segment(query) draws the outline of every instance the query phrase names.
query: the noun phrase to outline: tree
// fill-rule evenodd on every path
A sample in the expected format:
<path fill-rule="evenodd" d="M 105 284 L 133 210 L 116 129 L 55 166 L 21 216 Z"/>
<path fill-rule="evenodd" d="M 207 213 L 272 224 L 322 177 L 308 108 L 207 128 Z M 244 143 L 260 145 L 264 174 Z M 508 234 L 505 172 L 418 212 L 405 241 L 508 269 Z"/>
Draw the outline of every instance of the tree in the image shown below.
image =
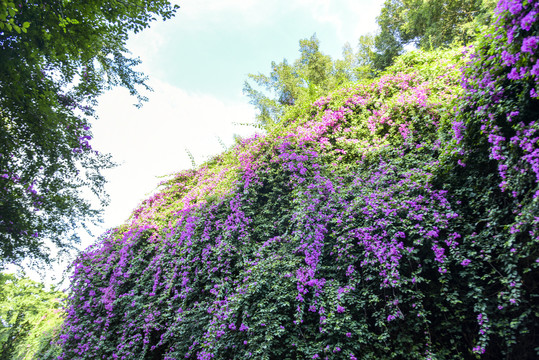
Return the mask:
<path fill-rule="evenodd" d="M 476 26 L 485 23 L 492 12 L 495 4 L 495 0 L 454 0 L 450 1 L 444 0 L 386 0 L 377 21 L 380 29 L 375 39 L 375 48 L 376 52 L 374 64 L 377 69 L 383 69 L 390 65 L 395 57 L 403 52 L 406 45 L 413 45 L 420 48 L 429 50 L 448 45 L 456 41 L 464 45 L 469 43 L 474 39 Z"/>
<path fill-rule="evenodd" d="M 57 348 L 51 341 L 59 335 L 60 327 L 63 322 L 62 302 L 66 298 L 65 294 L 52 288 L 49 292 L 45 289 L 44 285 L 16 275 L 0 273 L 0 359 L 26 359 L 35 358 L 39 355 L 53 355 Z"/>
<path fill-rule="evenodd" d="M 379 26 L 379 33 L 375 36 L 374 43 L 375 52 L 374 59 L 374 67 L 380 70 L 384 69 L 392 64 L 393 59 L 402 53 L 403 51 L 405 41 L 402 38 L 401 29 L 404 23 L 402 12 L 404 7 L 401 1 L 395 0 L 386 0 L 380 14 L 377 18 L 377 22 Z"/>
<path fill-rule="evenodd" d="M 297 103 L 311 101 L 349 81 L 372 76 L 369 59 L 365 56 L 363 45 L 368 44 L 371 38 L 367 35 L 360 39 L 360 51 L 356 55 L 349 44 L 345 45 L 343 49 L 343 60 L 333 61 L 330 56 L 323 54 L 320 49 L 320 43 L 315 33 L 310 39 L 303 39 L 299 41 L 299 47 L 300 57 L 291 64 L 285 59 L 280 63 L 272 62 L 270 76 L 262 74 L 249 74 L 248 79 L 253 81 L 266 92 L 255 89 L 247 80 L 244 84 L 244 93 L 250 98 L 250 102 L 260 111 L 257 117 L 258 125 L 266 127 L 278 121 L 287 109 Z"/>
<path fill-rule="evenodd" d="M 2 0 L 0 3 L 0 28 L 1 30 L 5 29 L 10 31 L 14 30 L 19 33 L 22 31 L 26 34 L 29 23 L 24 21 L 23 25 L 20 25 L 15 22 L 14 16 L 18 11 L 14 3 L 10 2 L 6 0 Z"/>
<path fill-rule="evenodd" d="M 94 108 L 98 96 L 111 87 L 119 85 L 127 88 L 138 100 L 138 106 L 146 99 L 138 92 L 140 87 L 148 89 L 143 74 L 134 70 L 140 60 L 130 57 L 126 45 L 128 35 L 142 30 L 158 17 L 169 20 L 178 8 L 165 0 L 102 0 L 90 1 L 80 0 L 22 1 L 15 3 L 0 2 L 0 268 L 9 263 L 20 264 L 24 258 L 50 263 L 51 259 L 44 241 L 49 238 L 59 250 L 68 250 L 77 239 L 75 229 L 99 218 L 99 209 L 81 194 L 84 189 L 90 189 L 104 205 L 107 199 L 103 191 L 104 178 L 100 171 L 113 165 L 108 155 L 100 153 L 91 147 L 91 120 L 95 117 Z"/>

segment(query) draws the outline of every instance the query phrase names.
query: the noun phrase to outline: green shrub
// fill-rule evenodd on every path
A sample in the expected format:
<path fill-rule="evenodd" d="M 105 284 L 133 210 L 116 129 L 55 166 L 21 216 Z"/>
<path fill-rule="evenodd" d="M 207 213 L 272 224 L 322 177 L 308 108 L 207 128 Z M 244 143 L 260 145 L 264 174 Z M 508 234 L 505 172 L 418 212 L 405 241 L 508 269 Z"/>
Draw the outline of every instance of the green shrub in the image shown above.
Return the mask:
<path fill-rule="evenodd" d="M 103 235 L 98 243 L 81 254 L 74 265 L 66 318 L 58 345 L 63 349 L 59 359 L 448 359 L 533 359 L 537 357 L 538 312 L 538 159 L 536 71 L 535 15 L 539 2 L 506 0 L 498 5 L 498 21 L 465 56 L 458 50 L 406 53 L 377 80 L 351 85 L 310 103 L 296 104 L 267 134 L 240 141 L 235 147 L 197 169 L 180 173 L 135 211 L 130 222 Z"/>
<path fill-rule="evenodd" d="M 58 356 L 61 349 L 52 343 L 57 339 L 64 317 L 61 302 L 66 298 L 65 294 L 53 289 L 49 291 L 45 290 L 44 285 L 25 278 L 10 274 L 0 273 L 0 359 L 22 360 L 39 359 Z"/>

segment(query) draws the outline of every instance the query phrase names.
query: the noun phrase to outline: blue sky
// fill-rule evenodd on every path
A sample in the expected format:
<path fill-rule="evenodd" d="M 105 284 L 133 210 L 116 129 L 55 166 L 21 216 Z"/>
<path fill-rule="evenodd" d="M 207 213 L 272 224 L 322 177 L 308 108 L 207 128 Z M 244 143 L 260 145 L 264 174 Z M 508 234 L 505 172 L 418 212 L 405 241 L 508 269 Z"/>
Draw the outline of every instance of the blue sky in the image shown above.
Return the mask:
<path fill-rule="evenodd" d="M 106 208 L 103 225 L 93 230 L 96 236 L 107 229 L 125 222 L 134 208 L 154 190 L 162 176 L 192 167 L 186 149 L 190 150 L 198 164 L 223 150 L 218 137 L 228 146 L 232 145 L 234 134 L 246 137 L 254 134 L 255 128 L 234 124 L 253 122 L 255 110 L 241 92 L 248 73 L 269 73 L 271 61 L 294 60 L 299 57 L 299 39 L 309 38 L 315 33 L 320 41 L 322 52 L 340 59 L 343 45 L 348 42 L 355 48 L 360 35 L 376 31 L 375 18 L 379 13 L 384 0 L 180 0 L 177 16 L 165 22 L 157 21 L 148 29 L 131 37 L 127 44 L 133 56 L 141 58 L 142 62 L 138 69 L 145 73 L 154 92 L 144 94 L 150 99 L 139 110 L 132 105 L 135 101 L 125 89 L 119 88 L 109 91 L 101 97 L 97 113 L 100 118 L 93 123 L 93 147 L 99 151 L 111 153 L 120 166 L 105 173 L 108 180 L 106 187 L 111 199 L 110 205 Z M 92 244 L 96 237 L 83 236 L 82 249 Z"/>
<path fill-rule="evenodd" d="M 111 204 L 107 209 L 103 228 L 118 225 L 126 220 L 132 211 L 156 186 L 160 176 L 191 167 L 186 148 L 194 155 L 197 164 L 223 150 L 217 136 L 229 147 L 233 142 L 233 134 L 248 136 L 254 134 L 254 128 L 233 124 L 253 122 L 255 111 L 241 91 L 248 73 L 269 73 L 271 61 L 294 60 L 299 56 L 299 40 L 316 34 L 321 44 L 321 50 L 333 58 L 340 58 L 343 46 L 347 41 L 355 48 L 360 35 L 376 30 L 375 18 L 379 13 L 384 0 L 273 0 L 186 0 L 179 1 L 180 7 L 175 17 L 165 22 L 157 21 L 148 29 L 131 37 L 127 45 L 133 55 L 141 58 L 142 63 L 139 69 L 147 75 L 154 92 L 145 94 L 150 98 L 140 110 L 132 106 L 134 99 L 129 97 L 125 89 L 115 89 L 102 96 L 98 110 L 99 119 L 93 125 L 94 148 L 111 153 L 120 166 L 106 173 L 109 181 L 107 189 L 111 197 Z"/>
<path fill-rule="evenodd" d="M 375 31 L 375 18 L 378 14 L 383 1 L 349 0 L 279 0 L 275 1 L 251 0 L 187 0 L 179 2 L 181 7 L 174 19 L 157 25 L 133 38 L 130 44 L 134 53 L 142 58 L 148 73 L 177 87 L 216 96 L 222 99 L 240 101 L 242 85 L 248 73 L 267 72 L 272 60 L 280 61 L 284 58 L 292 60 L 298 57 L 298 41 L 316 33 L 325 52 L 335 58 L 340 56 L 345 41 L 355 46 L 360 35 Z M 151 52 L 146 51 L 150 43 Z"/>

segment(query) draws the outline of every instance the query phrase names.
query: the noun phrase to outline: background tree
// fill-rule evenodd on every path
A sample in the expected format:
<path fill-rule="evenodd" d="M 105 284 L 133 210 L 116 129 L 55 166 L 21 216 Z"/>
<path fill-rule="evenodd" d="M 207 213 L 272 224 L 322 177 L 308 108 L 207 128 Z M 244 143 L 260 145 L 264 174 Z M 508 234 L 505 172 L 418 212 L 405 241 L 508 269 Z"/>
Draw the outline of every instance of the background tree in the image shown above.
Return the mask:
<path fill-rule="evenodd" d="M 356 52 L 348 42 L 343 47 L 342 53 L 343 59 L 338 59 L 334 61 L 334 76 L 337 80 L 335 83 L 341 84 L 347 81 L 352 81 L 362 79 L 371 79 L 376 76 L 376 72 L 373 66 L 374 50 L 374 36 L 371 34 L 360 35 L 357 46 Z"/>
<path fill-rule="evenodd" d="M 50 254 L 43 242 L 48 238 L 61 250 L 68 250 L 77 239 L 74 230 L 88 221 L 95 221 L 100 213 L 81 193 L 83 188 L 90 189 L 103 203 L 107 200 L 103 190 L 104 179 L 100 170 L 112 166 L 111 158 L 91 148 L 91 120 L 95 115 L 93 110 L 98 96 L 113 86 L 125 86 L 138 100 L 138 105 L 145 99 L 138 91 L 139 86 L 147 89 L 144 75 L 133 69 L 140 61 L 130 57 L 125 44 L 129 34 L 143 29 L 158 17 L 165 19 L 172 17 L 177 8 L 164 0 L 139 0 L 135 1 L 109 0 L 86 1 L 82 0 L 22 1 L 13 3 L 4 1 L 0 4 L 0 268 L 9 263 L 20 264 L 23 258 L 50 262 Z"/>
<path fill-rule="evenodd" d="M 375 39 L 375 49 L 374 64 L 377 69 L 383 69 L 392 64 L 394 58 L 403 52 L 406 45 L 412 45 L 424 49 L 434 49 L 442 46 L 446 46 L 456 41 L 464 45 L 470 43 L 474 38 L 474 32 L 477 25 L 484 24 L 493 10 L 496 2 L 492 0 L 453 0 L 449 1 L 443 0 L 386 0 L 377 21 L 380 29 Z"/>
<path fill-rule="evenodd" d="M 361 36 L 357 54 L 348 43 L 343 47 L 343 59 L 333 61 L 330 56 L 323 54 L 320 49 L 320 43 L 315 33 L 310 39 L 303 39 L 299 41 L 299 47 L 300 57 L 291 64 L 285 59 L 280 63 L 272 62 L 271 66 L 272 70 L 269 75 L 259 74 L 249 74 L 247 79 L 253 81 L 261 90 L 254 88 L 247 80 L 244 84 L 244 93 L 250 98 L 250 102 L 258 109 L 257 120 L 260 126 L 265 127 L 277 122 L 287 109 L 299 102 L 306 102 L 313 101 L 318 97 L 350 81 L 374 76 L 371 65 L 372 57 L 370 53 L 372 47 L 373 37 L 369 35 Z"/>
<path fill-rule="evenodd" d="M 58 347 L 50 343 L 59 333 L 63 319 L 62 302 L 67 298 L 65 294 L 53 288 L 49 291 L 45 289 L 44 285 L 16 275 L 0 273 L 0 359 L 20 360 L 27 359 L 42 358 L 46 355 L 51 357 L 59 351 Z"/>
<path fill-rule="evenodd" d="M 386 0 L 380 14 L 377 18 L 377 22 L 379 26 L 379 33 L 375 36 L 374 43 L 374 53 L 373 61 L 375 68 L 381 70 L 391 65 L 394 58 L 403 52 L 405 42 L 400 31 L 404 24 L 404 18 L 403 16 L 404 6 L 402 1 L 394 0 Z"/>
<path fill-rule="evenodd" d="M 360 79 L 363 78 L 374 78 L 377 73 L 374 68 L 374 62 L 373 64 L 374 54 L 374 44 L 375 38 L 373 34 L 367 34 L 365 35 L 361 35 L 358 41 L 358 51 L 356 55 L 357 63 L 357 67 L 355 68 L 356 78 Z"/>

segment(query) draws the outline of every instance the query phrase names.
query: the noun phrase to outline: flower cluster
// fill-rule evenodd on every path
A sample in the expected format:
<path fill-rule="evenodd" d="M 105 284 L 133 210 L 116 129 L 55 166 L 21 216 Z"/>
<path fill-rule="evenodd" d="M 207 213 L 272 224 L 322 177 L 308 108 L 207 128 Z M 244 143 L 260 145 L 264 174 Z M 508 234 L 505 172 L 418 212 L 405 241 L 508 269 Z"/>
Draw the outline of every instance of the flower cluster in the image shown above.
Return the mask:
<path fill-rule="evenodd" d="M 458 216 L 447 201 L 445 192 L 432 188 L 430 168 L 436 168 L 435 155 L 439 146 L 433 134 L 440 121 L 443 103 L 455 97 L 446 87 L 457 86 L 456 77 L 423 78 L 413 73 L 395 72 L 372 84 L 346 89 L 318 101 L 310 115 L 265 135 L 240 142 L 235 148 L 195 170 L 184 172 L 164 183 L 164 190 L 148 199 L 134 212 L 130 223 L 103 235 L 102 241 L 82 254 L 74 266 L 70 302 L 61 343 L 65 353 L 61 358 L 131 358 L 148 354 L 168 359 L 263 358 L 268 351 L 272 357 L 353 358 L 365 351 L 358 340 L 380 331 L 382 322 L 388 338 L 400 328 L 399 323 L 410 316 L 418 327 L 408 335 L 421 338 L 423 352 L 433 340 L 423 335 L 428 329 L 426 304 L 413 291 L 421 283 L 446 276 L 453 263 L 462 262 L 457 240 L 460 235 L 450 230 L 450 225 Z M 358 308 L 370 308 L 371 315 L 359 316 Z M 372 353 L 382 352 L 380 343 L 369 346 Z"/>
<path fill-rule="evenodd" d="M 529 282 L 528 274 L 537 273 L 539 261 L 537 254 L 539 247 L 539 138 L 537 86 L 539 82 L 538 41 L 539 27 L 538 18 L 539 1 L 503 0 L 498 3 L 492 25 L 482 33 L 476 45 L 470 50 L 470 60 L 464 69 L 462 79 L 463 93 L 457 104 L 457 118 L 452 122 L 454 154 L 459 154 L 447 165 L 454 168 L 457 164 L 467 167 L 456 171 L 454 177 L 445 177 L 447 187 L 454 190 L 464 204 L 462 212 L 470 213 L 470 217 L 479 215 L 477 224 L 462 241 L 470 246 L 470 255 L 475 253 L 476 262 L 470 257 L 462 264 L 490 279 L 489 290 L 499 295 L 492 301 L 479 294 L 486 289 L 479 278 L 470 279 L 470 290 L 477 293 L 478 339 L 473 351 L 481 355 L 496 347 L 491 343 L 516 342 L 523 344 L 534 341 L 521 334 L 531 331 L 536 327 L 526 311 L 514 309 L 530 305 L 530 294 L 522 291 L 520 285 L 536 292 Z M 521 319 L 508 327 L 508 313 L 520 313 Z M 519 351 L 514 347 L 510 352 L 515 354 Z M 519 284 L 519 290 L 513 284 Z"/>
<path fill-rule="evenodd" d="M 538 272 L 529 262 L 537 253 L 537 213 L 531 212 L 535 182 L 528 179 L 533 159 L 522 158 L 534 152 L 538 146 L 523 109 L 511 108 L 501 125 L 498 111 L 489 117 L 489 108 L 477 96 L 493 97 L 501 103 L 514 95 L 498 89 L 499 74 L 470 73 L 477 62 L 472 57 L 463 91 L 459 82 L 462 54 L 453 51 L 429 53 L 412 52 L 400 58 L 386 74 L 372 83 L 343 88 L 316 101 L 304 113 L 271 129 L 267 134 L 240 141 L 235 147 L 195 170 L 179 173 L 134 212 L 130 222 L 103 235 L 99 243 L 82 253 L 75 264 L 64 330 L 59 341 L 63 354 L 57 359 L 136 358 L 187 359 L 357 359 L 361 358 L 438 359 L 515 354 L 515 359 L 530 357 L 529 334 L 534 334 L 532 297 L 533 281 L 523 275 L 522 263 L 532 275 Z M 510 182 L 512 191 L 527 191 L 514 196 L 498 187 L 500 175 L 514 176 L 508 161 L 517 161 L 522 178 Z M 507 151 L 505 131 L 514 123 L 520 157 Z M 515 22 L 533 31 L 535 22 L 529 11 Z M 532 40 L 525 40 L 524 52 L 536 49 Z M 521 32 L 513 34 L 513 41 L 518 43 Z M 502 55 L 509 63 L 514 55 Z"/>

